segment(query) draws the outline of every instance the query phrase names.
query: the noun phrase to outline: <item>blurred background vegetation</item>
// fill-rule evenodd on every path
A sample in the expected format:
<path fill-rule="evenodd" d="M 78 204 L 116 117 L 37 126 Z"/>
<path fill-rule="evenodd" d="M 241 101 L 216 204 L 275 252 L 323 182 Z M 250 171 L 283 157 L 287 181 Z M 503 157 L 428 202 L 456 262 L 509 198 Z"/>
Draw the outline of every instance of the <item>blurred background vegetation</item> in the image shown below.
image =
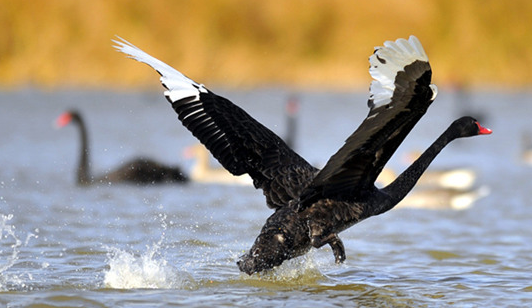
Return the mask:
<path fill-rule="evenodd" d="M 370 82 L 367 59 L 374 47 L 386 41 L 415 34 L 421 40 L 431 60 L 435 82 L 443 86 L 521 88 L 530 86 L 532 79 L 532 0 L 501 1 L 497 0 L 385 0 L 363 1 L 319 0 L 272 1 L 240 0 L 149 1 L 109 0 L 78 1 L 62 0 L 0 0 L 0 88 L 27 87 L 56 88 L 60 87 L 103 88 L 151 87 L 159 82 L 150 69 L 135 63 L 114 51 L 111 40 L 119 35 L 202 83 L 234 87 L 279 86 L 344 89 L 367 88 Z"/>

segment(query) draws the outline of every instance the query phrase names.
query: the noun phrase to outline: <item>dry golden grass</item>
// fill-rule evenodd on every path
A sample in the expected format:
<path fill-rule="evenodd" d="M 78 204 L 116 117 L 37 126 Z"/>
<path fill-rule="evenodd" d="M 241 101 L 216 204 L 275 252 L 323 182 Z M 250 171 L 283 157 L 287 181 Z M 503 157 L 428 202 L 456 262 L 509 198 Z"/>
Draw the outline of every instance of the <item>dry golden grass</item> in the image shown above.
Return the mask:
<path fill-rule="evenodd" d="M 42 0 L 24 1 L 0 0 L 0 85 L 4 87 L 26 85 L 49 87 L 120 87 L 153 85 L 158 81 L 149 69 L 126 59 L 111 48 L 111 39 L 119 35 L 180 70 L 192 78 L 204 83 L 232 86 L 282 85 L 286 86 L 350 88 L 367 86 L 370 80 L 367 59 L 374 47 L 386 40 L 415 34 L 423 43 L 432 63 L 435 81 L 440 84 L 463 84 L 469 86 L 527 87 L 532 80 L 532 1 L 524 0 L 503 1 L 489 0 L 435 1 L 405 0 L 349 1 L 331 0 L 260 1 L 254 0 L 135 1 L 117 0 L 72 1 L 68 0 Z"/>

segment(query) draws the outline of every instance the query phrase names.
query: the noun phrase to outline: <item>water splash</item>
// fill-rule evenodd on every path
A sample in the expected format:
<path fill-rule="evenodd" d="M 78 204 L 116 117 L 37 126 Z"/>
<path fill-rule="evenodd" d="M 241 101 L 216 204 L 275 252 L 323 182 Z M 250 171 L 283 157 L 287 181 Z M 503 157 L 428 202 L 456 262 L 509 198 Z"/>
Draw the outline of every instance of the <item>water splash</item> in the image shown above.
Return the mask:
<path fill-rule="evenodd" d="M 116 248 L 110 248 L 109 257 L 109 271 L 105 273 L 104 283 L 105 287 L 121 289 L 148 288 L 189 288 L 193 283 L 193 278 L 187 273 L 179 270 L 169 264 L 164 258 L 160 257 L 157 246 L 155 244 L 143 254 L 139 256 L 129 252 Z"/>
<path fill-rule="evenodd" d="M 19 258 L 20 248 L 28 246 L 30 239 L 38 237 L 39 230 L 35 228 L 35 233 L 28 233 L 24 241 L 21 240 L 17 235 L 16 226 L 9 223 L 14 217 L 12 214 L 5 215 L 0 213 L 0 290 L 13 289 L 26 289 L 31 287 L 27 282 L 33 280 L 33 274 L 21 272 L 23 273 L 8 274 L 9 270 L 13 267 Z"/>
<path fill-rule="evenodd" d="M 19 248 L 23 243 L 17 237 L 15 233 L 15 228 L 13 225 L 9 225 L 8 222 L 13 218 L 13 214 L 7 215 L 0 214 L 0 239 L 2 244 L 2 248 L 0 248 L 0 255 L 3 262 L 0 265 L 0 274 L 4 273 L 5 271 L 13 266 L 17 258 L 19 252 Z M 9 247 L 9 252 L 4 251 L 4 246 Z"/>
<path fill-rule="evenodd" d="M 6 273 L 15 263 L 18 258 L 19 250 L 23 243 L 16 235 L 15 230 L 15 226 L 7 223 L 14 218 L 12 214 L 6 215 L 0 214 L 0 290 L 6 289 L 8 284 L 14 284 L 23 285 L 22 280 L 17 276 L 11 276 Z M 26 242 L 29 240 L 29 237 Z"/>
<path fill-rule="evenodd" d="M 245 281 L 253 285 L 287 285 L 291 286 L 296 285 L 313 285 L 327 278 L 319 269 L 323 266 L 317 258 L 316 258 L 314 250 L 310 250 L 306 255 L 283 262 L 281 265 L 269 270 L 254 274 L 250 276 L 242 273 L 241 278 Z"/>
<path fill-rule="evenodd" d="M 163 289 L 183 289 L 194 288 L 196 284 L 191 275 L 184 271 L 179 270 L 168 262 L 165 257 L 163 244 L 165 232 L 163 232 L 160 240 L 152 245 L 146 247 L 146 251 L 139 255 L 137 254 L 113 247 L 107 247 L 108 251 L 108 259 L 109 270 L 105 273 L 104 282 L 104 286 L 109 288 L 124 289 L 144 288 Z M 161 216 L 162 226 L 166 230 L 166 216 Z"/>

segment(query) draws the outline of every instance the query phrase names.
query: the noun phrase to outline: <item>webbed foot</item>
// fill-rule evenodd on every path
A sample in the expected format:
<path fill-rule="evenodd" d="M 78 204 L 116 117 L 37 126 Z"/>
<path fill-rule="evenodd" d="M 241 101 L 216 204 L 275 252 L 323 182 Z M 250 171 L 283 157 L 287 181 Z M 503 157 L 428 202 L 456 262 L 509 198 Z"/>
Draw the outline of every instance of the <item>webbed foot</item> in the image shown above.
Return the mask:
<path fill-rule="evenodd" d="M 336 235 L 334 240 L 330 242 L 329 243 L 335 257 L 335 261 L 338 265 L 339 264 L 344 262 L 346 258 L 345 249 L 343 243 L 340 238 Z"/>
<path fill-rule="evenodd" d="M 330 234 L 325 237 L 315 236 L 311 238 L 311 243 L 313 247 L 318 248 L 326 244 L 329 244 L 332 250 L 335 257 L 335 263 L 342 263 L 346 260 L 345 249 L 343 243 L 337 234 Z"/>

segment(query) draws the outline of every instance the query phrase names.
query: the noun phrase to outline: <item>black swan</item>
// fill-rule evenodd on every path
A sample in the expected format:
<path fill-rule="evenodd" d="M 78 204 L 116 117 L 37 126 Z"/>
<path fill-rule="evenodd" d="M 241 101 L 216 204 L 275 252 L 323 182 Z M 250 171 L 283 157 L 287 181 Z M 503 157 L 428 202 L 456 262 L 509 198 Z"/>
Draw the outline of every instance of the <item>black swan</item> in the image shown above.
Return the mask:
<path fill-rule="evenodd" d="M 445 132 L 409 167 L 390 184 L 379 190 L 374 184 L 377 177 L 388 160 L 434 100 L 437 92 L 436 87 L 431 84 L 431 69 L 426 55 L 417 38 L 412 35 L 409 40 L 401 39 L 385 42 L 383 47 L 378 47 L 370 58 L 370 73 L 374 80 L 370 86 L 369 113 L 367 117 L 336 154 L 331 157 L 322 170 L 318 170 L 287 146 L 283 140 L 230 101 L 213 93 L 204 86 L 193 81 L 171 67 L 147 54 L 125 40 L 115 41 L 117 49 L 135 60 L 148 64 L 160 74 L 163 86 L 167 89 L 164 93 L 184 126 L 205 145 L 224 167 L 236 175 L 247 173 L 253 178 L 255 187 L 263 190 L 268 206 L 276 210 L 267 220 L 249 252 L 243 255 L 237 263 L 241 271 L 250 274 L 278 266 L 284 261 L 304 254 L 313 247 L 318 248 L 328 243 L 333 251 L 337 264 L 346 258 L 343 244 L 337 234 L 370 216 L 381 214 L 391 209 L 404 198 L 440 151 L 451 141 L 458 138 L 492 133 L 470 117 L 463 117 L 453 122 Z"/>
<path fill-rule="evenodd" d="M 57 127 L 64 127 L 70 123 L 75 124 L 79 128 L 81 143 L 81 149 L 79 163 L 77 171 L 77 184 L 82 186 L 97 183 L 114 183 L 123 182 L 141 184 L 174 183 L 183 183 L 188 181 L 188 177 L 184 175 L 180 168 L 167 166 L 159 163 L 147 158 L 138 158 L 122 165 L 118 169 L 111 171 L 100 177 L 94 178 L 90 172 L 89 153 L 87 131 L 84 121 L 79 112 L 75 110 L 71 110 L 63 113 L 57 118 L 55 123 Z"/>

